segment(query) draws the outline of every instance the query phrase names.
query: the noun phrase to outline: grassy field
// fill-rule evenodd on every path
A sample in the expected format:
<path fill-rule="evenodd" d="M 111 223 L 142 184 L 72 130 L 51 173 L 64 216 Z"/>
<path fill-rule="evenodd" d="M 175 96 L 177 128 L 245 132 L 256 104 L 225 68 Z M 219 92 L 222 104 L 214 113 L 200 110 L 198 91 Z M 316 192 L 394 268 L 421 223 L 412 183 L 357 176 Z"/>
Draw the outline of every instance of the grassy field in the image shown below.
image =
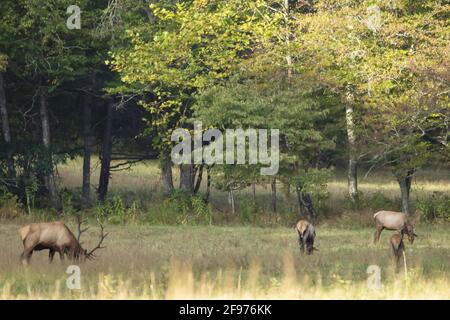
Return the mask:
<path fill-rule="evenodd" d="M 346 187 L 345 176 L 338 174 L 328 186 L 329 196 L 326 213 L 319 210 L 316 243 L 319 249 L 313 256 L 300 256 L 296 236 L 292 227 L 274 224 L 270 227 L 245 226 L 237 224 L 228 227 L 222 223 L 218 225 L 174 226 L 131 223 L 119 225 L 107 224 L 106 229 L 111 233 L 106 241 L 107 248 L 100 253 L 98 259 L 81 264 L 81 290 L 69 290 L 66 286 L 68 262 L 61 264 L 56 256 L 55 263 L 48 265 L 46 251 L 34 253 L 30 267 L 21 266 L 18 258 L 23 249 L 18 233 L 19 227 L 25 223 L 49 218 L 36 215 L 17 217 L 11 220 L 0 220 L 0 299 L 77 299 L 81 298 L 110 299 L 254 299 L 429 299 L 433 298 L 450 299 L 450 225 L 443 223 L 430 224 L 414 218 L 419 236 L 414 245 L 406 244 L 407 272 L 405 276 L 403 265 L 397 270 L 391 258 L 388 243 L 391 232 L 385 231 L 379 244 L 372 244 L 373 228 L 373 208 L 369 207 L 356 211 L 348 211 L 343 204 Z M 152 205 L 160 200 L 158 193 L 158 169 L 154 161 L 134 166 L 131 170 L 114 173 L 111 181 L 110 196 L 120 196 L 129 201 L 138 200 Z M 380 172 L 360 180 L 360 190 L 365 194 L 381 194 L 386 206 L 395 205 L 399 188 L 388 173 Z M 435 191 L 450 192 L 449 170 L 421 172 L 413 184 L 413 199 Z M 75 159 L 58 168 L 60 177 L 60 187 L 75 191 L 81 184 L 81 162 Z M 374 290 L 367 287 L 368 276 L 367 270 L 372 264 L 381 267 L 381 288 Z M 268 214 L 270 218 L 282 216 L 291 210 L 296 210 L 295 205 L 289 206 L 281 190 L 279 194 L 280 213 Z M 91 226 L 84 239 L 85 246 L 90 249 L 96 241 L 98 229 L 91 218 Z M 226 195 L 215 190 L 210 197 L 215 207 L 227 207 Z M 270 203 L 270 189 L 259 186 L 259 203 Z M 251 190 L 242 190 L 237 197 L 238 203 L 248 195 Z M 159 207 L 150 207 L 143 215 L 153 215 Z M 64 219 L 74 229 L 74 222 L 69 213 Z M 94 165 L 93 182 L 97 180 L 98 170 Z M 284 220 L 295 222 L 296 213 Z"/>
<path fill-rule="evenodd" d="M 323 225 L 318 227 L 317 243 L 319 250 L 312 256 L 301 256 L 298 249 L 296 235 L 293 229 L 287 228 L 228 227 L 202 226 L 195 227 L 147 226 L 108 226 L 107 248 L 99 254 L 98 260 L 81 264 L 81 290 L 70 290 L 65 287 L 67 265 L 56 260 L 52 265 L 48 264 L 46 251 L 34 253 L 30 267 L 22 267 L 18 261 L 22 249 L 18 233 L 19 223 L 3 222 L 0 226 L 0 241 L 3 245 L 0 255 L 0 299 L 50 298 L 147 299 L 221 298 L 300 299 L 367 299 L 402 299 L 413 298 L 424 299 L 437 298 L 450 299 L 449 269 L 450 265 L 450 228 L 442 226 L 418 227 L 419 237 L 413 245 L 407 244 L 407 258 L 408 274 L 406 278 L 402 267 L 396 272 L 388 247 L 388 230 L 383 235 L 379 245 L 372 244 L 373 228 L 365 228 L 350 230 Z M 367 268 L 371 265 L 380 266 L 382 288 L 378 290 L 367 289 Z M 86 247 L 90 248 L 97 239 L 94 225 L 85 237 Z"/>
<path fill-rule="evenodd" d="M 159 177 L 159 171 L 157 161 L 146 161 L 135 164 L 128 170 L 113 172 L 110 184 L 110 190 L 113 192 L 122 192 L 131 191 L 145 193 L 151 193 L 158 189 L 160 184 Z M 424 192 L 441 191 L 446 192 L 450 192 L 450 169 L 446 167 L 420 171 L 416 175 L 412 185 L 413 191 Z M 360 191 L 367 193 L 379 191 L 385 192 L 392 196 L 398 196 L 398 185 L 393 176 L 389 171 L 373 171 L 366 178 L 363 169 L 359 179 L 359 187 Z M 82 160 L 78 158 L 59 166 L 58 170 L 60 174 L 62 187 L 73 188 L 80 188 L 82 180 Z M 328 185 L 331 195 L 335 197 L 342 197 L 346 192 L 346 186 L 347 182 L 345 172 L 338 172 L 333 180 Z M 97 184 L 100 170 L 100 164 L 98 158 L 92 158 L 91 162 L 92 164 L 92 183 Z M 174 185 L 178 186 L 178 170 L 174 166 Z M 264 191 L 269 192 L 271 188 L 263 188 L 259 191 Z"/>

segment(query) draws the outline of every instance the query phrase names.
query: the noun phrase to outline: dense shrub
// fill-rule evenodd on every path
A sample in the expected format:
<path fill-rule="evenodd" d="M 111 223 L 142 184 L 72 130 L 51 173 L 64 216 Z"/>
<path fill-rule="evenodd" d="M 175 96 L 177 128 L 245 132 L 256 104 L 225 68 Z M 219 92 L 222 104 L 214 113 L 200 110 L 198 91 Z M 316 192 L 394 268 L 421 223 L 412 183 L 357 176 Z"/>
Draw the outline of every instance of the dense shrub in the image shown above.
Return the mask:
<path fill-rule="evenodd" d="M 422 197 L 417 200 L 416 211 L 419 215 L 422 220 L 429 221 L 439 220 L 446 221 L 450 221 L 450 195 L 446 194 L 442 192 L 433 192 L 430 196 L 426 197 Z"/>
<path fill-rule="evenodd" d="M 344 209 L 351 211 L 367 211 L 369 210 L 374 212 L 380 210 L 386 209 L 393 210 L 401 210 L 400 206 L 401 202 L 399 198 L 392 198 L 387 196 L 383 193 L 379 191 L 373 193 L 367 194 L 360 192 L 354 202 L 348 196 L 344 200 Z"/>
<path fill-rule="evenodd" d="M 112 199 L 100 204 L 96 205 L 96 215 L 97 219 L 108 222 L 112 224 L 122 224 L 137 223 L 141 220 L 140 213 L 141 212 L 140 207 L 137 201 L 132 202 L 130 205 L 126 205 L 120 196 L 114 196 Z"/>
<path fill-rule="evenodd" d="M 3 189 L 0 189 L 0 218 L 11 219 L 18 217 L 21 213 L 21 206 L 17 196 L 12 194 L 7 191 Z"/>
<path fill-rule="evenodd" d="M 146 219 L 147 222 L 153 224 L 178 224 L 187 225 L 208 224 L 212 224 L 212 218 L 213 212 L 211 206 L 204 201 L 204 196 L 201 194 L 192 195 L 185 191 L 181 190 L 174 190 L 171 195 L 161 202 L 150 207 Z"/>

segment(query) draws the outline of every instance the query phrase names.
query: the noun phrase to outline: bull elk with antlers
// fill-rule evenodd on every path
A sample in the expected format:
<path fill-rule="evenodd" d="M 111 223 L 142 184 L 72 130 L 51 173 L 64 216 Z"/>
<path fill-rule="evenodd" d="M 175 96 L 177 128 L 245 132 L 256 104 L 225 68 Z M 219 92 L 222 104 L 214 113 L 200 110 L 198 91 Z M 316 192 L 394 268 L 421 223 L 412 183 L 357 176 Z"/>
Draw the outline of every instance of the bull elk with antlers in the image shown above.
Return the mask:
<path fill-rule="evenodd" d="M 94 251 L 105 248 L 102 244 L 108 233 L 104 233 L 104 226 L 100 224 L 101 231 L 100 235 L 100 239 L 97 245 L 92 250 L 88 251 L 82 248 L 80 240 L 81 236 L 88 228 L 81 228 L 83 222 L 79 216 L 77 216 L 78 230 L 77 238 L 66 225 L 62 221 L 38 223 L 32 223 L 21 228 L 19 232 L 23 242 L 24 250 L 21 256 L 21 260 L 24 264 L 28 264 L 31 258 L 33 251 L 49 250 L 49 263 L 53 261 L 54 254 L 58 252 L 62 262 L 65 255 L 72 261 L 80 262 L 86 259 L 91 259 L 95 258 Z"/>

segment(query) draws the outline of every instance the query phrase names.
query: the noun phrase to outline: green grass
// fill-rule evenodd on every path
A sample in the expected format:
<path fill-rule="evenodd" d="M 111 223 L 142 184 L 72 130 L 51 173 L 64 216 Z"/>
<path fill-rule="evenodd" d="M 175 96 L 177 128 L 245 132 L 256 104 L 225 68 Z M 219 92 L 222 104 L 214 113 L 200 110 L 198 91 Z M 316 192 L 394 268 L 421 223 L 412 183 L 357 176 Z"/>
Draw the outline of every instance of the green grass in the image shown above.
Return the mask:
<path fill-rule="evenodd" d="M 350 282 L 360 289 L 354 293 L 354 298 L 361 298 L 364 293 L 363 287 L 367 277 L 366 270 L 369 265 L 381 266 L 383 283 L 388 287 L 392 285 L 407 285 L 402 272 L 395 273 L 388 246 L 389 231 L 384 231 L 380 244 L 372 245 L 373 228 L 362 228 L 349 230 L 326 225 L 318 226 L 316 242 L 320 250 L 312 256 L 301 256 L 298 249 L 296 232 L 290 228 L 223 227 L 191 226 L 180 227 L 162 226 L 106 226 L 110 234 L 106 242 L 107 248 L 100 253 L 97 261 L 82 263 L 82 289 L 74 293 L 65 288 L 65 265 L 61 265 L 57 259 L 52 265 L 48 265 L 46 252 L 36 252 L 29 267 L 20 266 L 19 257 L 22 247 L 17 231 L 20 224 L 3 221 L 0 227 L 0 242 L 3 246 L 0 256 L 0 287 L 9 293 L 4 298 L 57 298 L 84 297 L 117 298 L 113 293 L 122 290 L 123 298 L 137 297 L 156 298 L 180 297 L 172 291 L 183 288 L 179 295 L 187 294 L 186 298 L 199 296 L 200 284 L 214 286 L 216 298 L 231 289 L 237 290 L 237 282 L 242 281 L 241 289 L 257 298 L 280 286 L 288 275 L 301 285 L 307 282 L 316 291 L 308 293 L 316 298 L 326 297 L 333 292 L 341 292 Z M 409 274 L 418 283 L 434 283 L 438 278 L 448 282 L 448 272 L 450 265 L 450 228 L 446 226 L 418 226 L 419 239 L 412 245 L 406 243 Z M 94 225 L 85 236 L 86 247 L 90 248 L 97 239 Z M 185 277 L 192 277 L 193 285 L 189 292 L 184 292 Z M 450 290 L 447 286 L 442 292 L 436 291 L 435 296 L 450 298 Z M 395 298 L 395 292 L 384 292 L 379 298 Z M 412 283 L 407 297 L 421 297 L 419 292 L 414 293 Z M 109 294 L 103 292 L 104 281 L 109 282 Z M 231 297 L 241 297 L 234 290 Z M 151 289 L 155 291 L 150 295 L 146 290 Z M 290 298 L 303 298 L 297 294 Z M 272 298 L 283 297 L 277 293 Z M 223 283 L 228 276 L 228 284 Z M 291 282 L 289 288 L 295 290 Z"/>

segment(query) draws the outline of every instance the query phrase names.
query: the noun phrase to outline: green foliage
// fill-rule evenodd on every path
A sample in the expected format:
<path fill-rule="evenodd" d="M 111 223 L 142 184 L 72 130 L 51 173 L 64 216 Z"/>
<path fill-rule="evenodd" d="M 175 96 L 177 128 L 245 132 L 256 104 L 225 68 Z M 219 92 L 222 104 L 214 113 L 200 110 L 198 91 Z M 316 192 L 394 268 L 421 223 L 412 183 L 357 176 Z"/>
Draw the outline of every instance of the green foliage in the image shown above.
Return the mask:
<path fill-rule="evenodd" d="M 12 194 L 5 189 L 0 187 L 0 218 L 3 219 L 13 219 L 18 217 L 21 215 L 22 211 L 21 205 L 19 201 L 18 202 L 18 197 Z"/>
<path fill-rule="evenodd" d="M 321 201 L 328 198 L 328 192 L 326 191 L 327 183 L 331 178 L 333 172 L 329 169 L 310 169 L 300 173 L 294 176 L 289 180 L 292 185 L 299 188 L 302 192 L 310 194 L 315 197 L 317 201 Z"/>
<path fill-rule="evenodd" d="M 129 206 L 125 205 L 121 197 L 119 196 L 114 196 L 113 198 L 103 203 L 98 204 L 95 208 L 96 213 L 95 214 L 96 218 L 101 221 L 105 221 L 112 224 L 129 224 L 138 223 L 142 217 L 140 215 L 141 212 L 139 204 L 137 201 L 133 201 Z"/>
<path fill-rule="evenodd" d="M 190 109 L 193 94 L 216 82 L 225 80 L 237 65 L 239 60 L 248 48 L 250 41 L 251 16 L 247 15 L 249 7 L 241 1 L 214 1 L 208 2 L 195 0 L 190 3 L 178 3 L 169 7 L 163 2 L 152 4 L 150 8 L 157 19 L 157 24 L 142 28 L 127 28 L 129 47 L 112 51 L 112 61 L 108 61 L 114 70 L 120 73 L 122 81 L 133 91 L 151 94 L 152 100 L 142 100 L 142 105 L 152 116 L 147 120 L 150 125 L 146 134 L 153 133 L 158 137 L 152 141 L 160 151 L 171 145 L 170 134 L 173 129 L 185 125 L 191 113 Z"/>
<path fill-rule="evenodd" d="M 418 198 L 416 206 L 416 210 L 421 219 L 425 221 L 441 221 L 446 222 L 450 221 L 450 195 L 446 194 L 442 192 L 434 192 L 429 196 L 425 196 Z"/>
<path fill-rule="evenodd" d="M 344 209 L 349 210 L 355 212 L 367 212 L 375 213 L 376 211 L 389 209 L 390 210 L 401 211 L 399 198 L 390 197 L 381 191 L 377 191 L 372 193 L 368 193 L 358 192 L 358 196 L 354 201 L 347 196 L 344 200 Z"/>
<path fill-rule="evenodd" d="M 254 202 L 252 201 L 247 197 L 241 197 L 239 201 L 239 210 L 238 210 L 240 217 L 241 220 L 244 224 L 249 223 L 255 223 L 257 220 L 257 208 Z"/>

